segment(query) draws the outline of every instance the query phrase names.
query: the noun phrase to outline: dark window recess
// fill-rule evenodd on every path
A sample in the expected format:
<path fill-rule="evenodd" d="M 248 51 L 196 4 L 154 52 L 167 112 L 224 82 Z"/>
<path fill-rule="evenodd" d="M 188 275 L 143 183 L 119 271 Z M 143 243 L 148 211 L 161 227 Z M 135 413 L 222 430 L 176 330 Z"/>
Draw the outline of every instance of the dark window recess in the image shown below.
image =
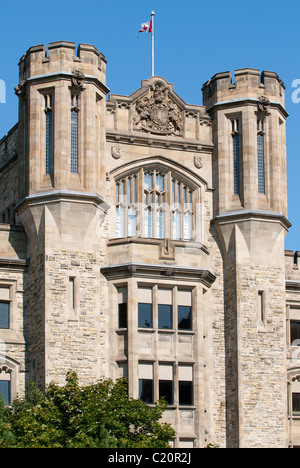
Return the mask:
<path fill-rule="evenodd" d="M 143 328 L 152 328 L 153 326 L 152 313 L 152 304 L 146 303 L 139 303 L 138 306 L 138 327 Z"/>
<path fill-rule="evenodd" d="M 178 309 L 178 329 L 181 330 L 192 330 L 192 307 L 190 306 L 180 306 L 179 304 Z"/>
<path fill-rule="evenodd" d="M 300 321 L 292 321 L 290 322 L 291 332 L 291 345 L 298 346 L 300 346 Z"/>
<path fill-rule="evenodd" d="M 127 303 L 123 303 L 118 305 L 119 323 L 119 328 L 127 328 Z"/>
<path fill-rule="evenodd" d="M 153 380 L 149 379 L 139 379 L 139 399 L 145 402 L 150 404 L 153 403 L 154 399 L 153 394 Z"/>
<path fill-rule="evenodd" d="M 189 381 L 179 381 L 179 405 L 193 405 L 193 382 Z"/>
<path fill-rule="evenodd" d="M 300 393 L 293 393 L 292 398 L 293 396 L 293 414 L 295 414 L 300 415 Z"/>
<path fill-rule="evenodd" d="M 174 392 L 173 391 L 173 381 L 169 380 L 160 380 L 159 383 L 159 398 L 162 399 L 162 398 L 165 399 L 168 404 L 169 405 L 173 405 L 174 401 L 173 396 Z"/>
<path fill-rule="evenodd" d="M 161 329 L 172 329 L 172 305 L 166 305 L 158 304 L 158 328 Z"/>
<path fill-rule="evenodd" d="M 10 306 L 9 302 L 0 302 L 0 329 L 9 329 L 10 327 Z"/>
<path fill-rule="evenodd" d="M 4 380 L 0 380 L 0 393 L 2 396 L 5 402 L 9 405 L 11 404 L 11 382 L 9 381 Z"/>

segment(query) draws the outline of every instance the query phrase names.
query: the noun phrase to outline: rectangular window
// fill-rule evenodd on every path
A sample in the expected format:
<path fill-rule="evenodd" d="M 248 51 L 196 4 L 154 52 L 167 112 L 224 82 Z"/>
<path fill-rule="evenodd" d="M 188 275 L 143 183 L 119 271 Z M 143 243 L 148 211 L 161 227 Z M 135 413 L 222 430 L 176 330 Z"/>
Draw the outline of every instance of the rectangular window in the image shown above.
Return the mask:
<path fill-rule="evenodd" d="M 71 108 L 71 173 L 77 174 L 78 172 L 78 109 L 77 105 Z M 79 98 L 76 98 L 76 103 L 78 103 L 77 99 Z"/>
<path fill-rule="evenodd" d="M 10 303 L 8 302 L 0 302 L 0 329 L 9 329 L 10 327 Z"/>
<path fill-rule="evenodd" d="M 178 305 L 178 329 L 181 330 L 192 330 L 192 292 L 189 290 L 178 290 L 178 295 L 177 299 Z"/>
<path fill-rule="evenodd" d="M 241 171 L 240 162 L 240 130 L 239 132 L 240 123 L 238 119 L 236 120 L 232 120 L 232 131 L 233 153 L 233 168 L 234 194 L 236 195 L 240 195 L 240 175 Z"/>
<path fill-rule="evenodd" d="M 291 338 L 291 345 L 294 346 L 300 346 L 300 321 L 292 321 L 290 322 Z"/>
<path fill-rule="evenodd" d="M 7 287 L 4 286 L 0 287 L 0 329 L 9 329 L 10 327 L 10 301 L 11 303 L 10 296 L 10 287 Z"/>
<path fill-rule="evenodd" d="M 158 329 L 172 329 L 173 324 L 172 315 L 173 308 L 172 307 L 172 289 L 158 289 Z"/>
<path fill-rule="evenodd" d="M 127 288 L 125 287 L 121 287 L 123 288 L 118 288 L 118 327 L 121 328 L 127 328 Z"/>
<path fill-rule="evenodd" d="M 293 411 L 293 415 L 299 416 L 300 414 L 300 393 L 293 393 L 292 396 Z"/>
<path fill-rule="evenodd" d="M 139 287 L 138 290 L 138 327 L 143 328 L 153 328 L 153 323 L 152 300 L 152 288 L 145 288 Z"/>
<path fill-rule="evenodd" d="M 180 240 L 181 238 L 181 228 L 182 218 L 182 214 L 179 210 L 175 210 L 172 215 L 172 238 L 175 240 Z"/>
<path fill-rule="evenodd" d="M 259 291 L 258 294 L 258 312 L 260 321 L 263 323 L 265 319 L 264 299 L 264 293 L 263 291 Z"/>
<path fill-rule="evenodd" d="M 131 206 L 128 210 L 128 236 L 131 237 L 136 237 L 136 222 L 137 212 L 136 208 L 132 207 Z"/>
<path fill-rule="evenodd" d="M 263 134 L 259 133 L 258 132 L 257 139 L 257 149 L 258 169 L 258 193 L 260 194 L 264 194 L 265 192 L 265 187 L 264 166 L 264 138 Z"/>
<path fill-rule="evenodd" d="M 116 233 L 118 238 L 126 237 L 125 236 L 125 208 L 123 205 L 119 205 L 116 209 L 117 218 L 116 221 Z"/>
<path fill-rule="evenodd" d="M 70 304 L 73 309 L 75 309 L 75 279 L 74 277 L 70 277 L 69 279 L 70 291 L 70 299 L 71 304 Z"/>
<path fill-rule="evenodd" d="M 240 164 L 239 135 L 234 135 L 233 138 L 233 147 L 234 167 L 234 194 L 240 195 Z"/>
<path fill-rule="evenodd" d="M 0 378 L 0 393 L 2 396 L 5 402 L 9 405 L 11 404 L 11 384 L 10 380 L 1 380 Z"/>
<path fill-rule="evenodd" d="M 45 174 L 52 174 L 53 147 L 53 105 L 52 101 L 53 101 L 52 95 L 46 95 L 45 98 Z"/>
<path fill-rule="evenodd" d="M 151 364 L 139 364 L 139 399 L 140 399 L 146 403 L 150 404 L 154 402 L 154 395 L 153 372 L 153 365 Z"/>
<path fill-rule="evenodd" d="M 178 368 L 178 373 L 179 395 L 179 405 L 186 406 L 193 405 L 194 398 L 193 393 L 193 367 L 188 365 L 179 365 Z"/>
<path fill-rule="evenodd" d="M 159 399 L 165 399 L 169 406 L 174 404 L 174 396 L 173 373 L 173 366 L 171 365 L 165 365 L 161 364 L 163 365 L 159 365 Z"/>

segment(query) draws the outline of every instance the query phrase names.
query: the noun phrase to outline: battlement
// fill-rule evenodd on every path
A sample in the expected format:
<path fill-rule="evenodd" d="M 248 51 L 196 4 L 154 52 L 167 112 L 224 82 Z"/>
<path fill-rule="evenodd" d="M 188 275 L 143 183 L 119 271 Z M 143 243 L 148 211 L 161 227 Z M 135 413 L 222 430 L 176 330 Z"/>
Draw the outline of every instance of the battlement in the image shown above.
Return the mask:
<path fill-rule="evenodd" d="M 284 107 L 285 91 L 285 87 L 282 81 L 275 72 L 265 71 L 261 72 L 256 69 L 246 68 L 237 70 L 235 72 L 233 81 L 232 75 L 229 71 L 217 74 L 204 84 L 202 89 L 203 95 L 203 104 L 208 109 L 216 104 L 221 102 L 246 98 L 253 98 L 258 99 L 262 96 L 266 96 L 271 101 L 275 101 L 279 103 Z"/>
<path fill-rule="evenodd" d="M 96 49 L 93 45 L 85 44 L 79 44 L 76 54 L 76 46 L 74 42 L 60 41 L 50 43 L 47 50 L 45 45 L 32 46 L 20 60 L 19 65 L 19 71 L 20 83 L 25 81 L 32 77 L 60 72 L 67 72 L 71 73 L 78 69 L 86 75 L 91 75 L 96 77 L 105 84 L 106 80 L 106 65 L 107 61 L 104 55 Z"/>

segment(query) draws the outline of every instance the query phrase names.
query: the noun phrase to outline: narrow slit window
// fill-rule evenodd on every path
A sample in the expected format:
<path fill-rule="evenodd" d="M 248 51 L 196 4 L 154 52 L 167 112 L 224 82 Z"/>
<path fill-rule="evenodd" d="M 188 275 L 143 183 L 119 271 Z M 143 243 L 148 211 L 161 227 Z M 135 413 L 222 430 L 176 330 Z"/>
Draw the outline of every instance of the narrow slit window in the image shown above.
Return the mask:
<path fill-rule="evenodd" d="M 259 291 L 258 294 L 258 310 L 259 318 L 262 324 L 265 320 L 265 316 L 264 299 L 264 293 L 263 291 Z"/>
<path fill-rule="evenodd" d="M 233 165 L 234 191 L 234 195 L 240 195 L 240 182 L 241 184 L 240 176 L 241 172 L 240 155 L 240 132 L 239 127 L 240 125 L 239 120 L 232 120 L 232 132 L 233 154 Z"/>
<path fill-rule="evenodd" d="M 122 288 L 118 288 L 118 327 L 121 328 L 127 328 L 127 287 L 120 287 Z"/>
<path fill-rule="evenodd" d="M 70 293 L 71 305 L 72 309 L 75 309 L 75 279 L 74 277 L 70 277 L 69 279 L 70 289 Z"/>
<path fill-rule="evenodd" d="M 264 124 L 263 120 L 259 120 L 258 123 L 257 144 L 257 151 L 258 173 L 258 193 L 260 194 L 264 194 L 265 192 L 265 177 L 264 156 Z"/>
<path fill-rule="evenodd" d="M 78 110 L 79 112 L 78 103 L 78 96 L 72 96 L 71 99 L 71 173 L 77 174 L 78 172 Z"/>
<path fill-rule="evenodd" d="M 45 174 L 52 174 L 53 147 L 53 99 L 52 95 L 45 95 L 45 125 Z"/>

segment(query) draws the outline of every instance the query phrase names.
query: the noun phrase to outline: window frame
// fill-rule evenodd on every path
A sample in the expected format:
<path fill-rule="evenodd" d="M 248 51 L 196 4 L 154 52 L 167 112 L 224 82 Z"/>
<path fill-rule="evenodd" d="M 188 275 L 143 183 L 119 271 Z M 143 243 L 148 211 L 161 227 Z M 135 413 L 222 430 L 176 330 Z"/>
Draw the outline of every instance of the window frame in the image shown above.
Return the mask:
<path fill-rule="evenodd" d="M 116 177 L 115 182 L 116 227 L 115 234 L 117 239 L 132 237 L 136 237 L 159 240 L 168 238 L 175 241 L 194 242 L 200 234 L 196 227 L 199 215 L 197 206 L 200 201 L 200 187 L 178 173 L 169 168 L 156 167 L 140 167 Z M 136 220 L 135 229 L 130 228 L 129 217 L 130 210 L 134 210 L 136 214 Z M 158 184 L 156 179 L 163 175 L 164 183 L 163 190 Z M 145 177 L 152 176 L 152 183 L 151 187 L 145 184 Z M 179 224 L 175 233 L 175 216 L 179 217 Z M 133 198 L 134 186 L 136 191 Z"/>

